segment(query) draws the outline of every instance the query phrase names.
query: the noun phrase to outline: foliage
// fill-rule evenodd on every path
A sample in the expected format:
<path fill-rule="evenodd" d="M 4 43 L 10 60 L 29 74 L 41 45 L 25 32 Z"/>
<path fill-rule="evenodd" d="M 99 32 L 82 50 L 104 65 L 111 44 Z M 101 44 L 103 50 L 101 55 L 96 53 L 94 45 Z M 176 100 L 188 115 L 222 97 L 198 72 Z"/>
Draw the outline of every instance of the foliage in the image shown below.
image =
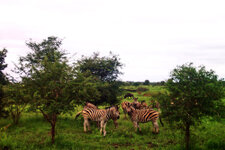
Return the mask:
<path fill-rule="evenodd" d="M 150 83 L 150 81 L 149 80 L 145 80 L 143 84 L 144 85 L 149 85 Z"/>
<path fill-rule="evenodd" d="M 8 117 L 8 113 L 9 114 L 6 108 L 7 107 L 7 103 L 4 99 L 3 97 L 4 97 L 3 87 L 0 83 L 0 118 L 4 118 Z"/>
<path fill-rule="evenodd" d="M 79 71 L 87 77 L 95 79 L 96 83 L 96 88 L 99 94 L 97 94 L 101 97 L 90 100 L 95 104 L 98 105 L 104 103 L 113 104 L 118 103 L 118 101 L 117 97 L 120 93 L 119 87 L 121 82 L 117 82 L 116 80 L 120 74 L 122 74 L 119 70 L 122 66 L 122 65 L 118 56 L 114 55 L 111 52 L 109 57 L 101 57 L 100 58 L 99 53 L 94 53 L 93 56 L 89 57 L 84 57 L 83 55 L 82 59 L 77 61 L 76 67 Z"/>
<path fill-rule="evenodd" d="M 7 64 L 5 64 L 5 59 L 7 52 L 6 48 L 5 50 L 4 48 L 1 52 L 0 50 L 0 118 L 2 117 L 6 117 L 8 116 L 8 112 L 5 107 L 6 107 L 6 103 L 3 99 L 4 96 L 3 85 L 6 85 L 7 81 L 7 79 L 3 72 L 2 72 L 7 66 Z"/>
<path fill-rule="evenodd" d="M 0 50 L 0 84 L 5 85 L 7 83 L 7 79 L 3 72 L 2 72 L 7 66 L 7 64 L 5 64 L 5 59 L 7 52 L 6 48 L 5 50 L 4 48 L 1 52 Z"/>
<path fill-rule="evenodd" d="M 92 75 L 98 78 L 102 81 L 104 82 L 108 82 L 115 81 L 121 73 L 118 69 L 122 67 L 119 57 L 111 53 L 109 57 L 101 57 L 100 58 L 99 53 L 94 53 L 93 56 L 89 57 L 84 57 L 83 55 L 82 59 L 77 62 L 77 65 L 79 69 L 82 73 L 86 72 L 90 72 L 91 74 Z"/>
<path fill-rule="evenodd" d="M 100 100 L 101 94 L 98 90 L 97 88 L 100 83 L 99 82 L 96 78 L 92 76 L 88 76 L 84 73 L 82 73 L 75 71 L 74 74 L 76 78 L 73 81 L 73 85 L 71 93 L 75 98 L 74 101 L 76 104 L 80 104 L 84 105 L 86 102 L 90 102 L 97 105 Z"/>
<path fill-rule="evenodd" d="M 117 98 L 121 93 L 120 89 L 119 88 L 120 84 L 118 82 L 114 81 L 115 82 L 102 82 L 98 84 L 97 88 L 100 93 L 101 96 L 100 97 L 99 101 L 93 103 L 98 104 L 108 104 L 112 105 L 115 104 L 119 104 L 119 100 Z"/>
<path fill-rule="evenodd" d="M 173 121 L 182 123 L 181 125 L 185 128 L 186 146 L 188 150 L 189 142 L 190 130 L 190 126 L 194 125 L 195 123 L 200 122 L 203 116 L 208 116 L 223 115 L 222 106 L 224 109 L 224 105 L 221 100 L 224 95 L 224 88 L 220 79 L 219 81 L 213 70 L 206 71 L 205 67 L 201 66 L 198 68 L 194 67 L 192 63 L 188 64 L 185 64 L 176 68 L 171 72 L 170 79 L 167 81 L 166 86 L 170 94 L 161 98 L 162 104 L 163 115 L 166 116 L 169 121 Z"/>
<path fill-rule="evenodd" d="M 18 124 L 21 116 L 21 114 L 24 110 L 26 106 L 31 99 L 29 94 L 26 89 L 25 89 L 23 84 L 19 83 L 9 83 L 4 89 L 5 93 L 5 97 L 4 98 L 6 102 L 7 100 L 7 107 L 10 113 L 10 115 L 12 119 L 14 124 Z"/>
<path fill-rule="evenodd" d="M 75 95 L 73 93 L 73 84 L 74 76 L 72 71 L 72 67 L 67 64 L 67 59 L 65 55 L 64 51 L 60 50 L 61 42 L 62 41 L 55 37 L 47 37 L 49 38 L 40 43 L 31 42 L 27 43 L 28 47 L 31 48 L 32 52 L 23 57 L 20 58 L 20 64 L 21 65 L 17 66 L 18 70 L 21 74 L 25 87 L 31 96 L 33 100 L 30 105 L 41 112 L 46 120 L 51 124 L 52 143 L 54 143 L 55 133 L 55 127 L 57 120 L 58 115 L 67 112 L 74 109 L 72 101 L 75 99 Z"/>

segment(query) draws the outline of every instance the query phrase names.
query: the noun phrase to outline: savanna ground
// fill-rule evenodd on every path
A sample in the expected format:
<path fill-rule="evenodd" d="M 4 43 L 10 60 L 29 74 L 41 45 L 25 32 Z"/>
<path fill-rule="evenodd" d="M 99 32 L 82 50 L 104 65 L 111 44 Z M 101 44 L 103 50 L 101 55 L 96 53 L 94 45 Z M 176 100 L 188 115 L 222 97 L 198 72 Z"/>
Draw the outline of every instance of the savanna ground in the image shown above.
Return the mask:
<path fill-rule="evenodd" d="M 156 135 L 152 133 L 152 123 L 139 124 L 143 132 L 135 132 L 132 124 L 129 119 L 124 119 L 124 115 L 122 109 L 120 108 L 121 115 L 118 121 L 119 126 L 116 130 L 111 119 L 107 124 L 106 130 L 108 134 L 104 138 L 100 133 L 95 123 L 91 123 L 91 128 L 92 132 L 86 133 L 83 132 L 83 119 L 81 116 L 76 120 L 74 119 L 75 113 L 82 109 L 80 105 L 72 115 L 68 114 L 61 115 L 58 119 L 56 127 L 57 132 L 55 142 L 54 146 L 51 143 L 50 128 L 51 130 L 50 124 L 44 120 L 42 115 L 40 113 L 28 112 L 24 112 L 18 125 L 11 125 L 3 132 L 2 130 L 0 137 L 0 149 L 6 148 L 11 149 L 51 149 L 51 150 L 58 149 L 100 149 L 166 149 L 184 149 L 184 134 L 182 131 L 175 128 L 171 128 L 167 122 L 163 120 L 164 126 L 163 128 L 159 122 L 160 129 L 160 133 Z M 219 120 L 215 120 L 212 118 L 204 118 L 201 124 L 191 128 L 191 149 L 225 149 L 225 119 Z M 133 92 L 134 96 L 139 98 L 138 101 L 144 100 L 148 102 L 153 95 L 157 95 L 157 93 L 166 91 L 162 87 L 158 86 L 153 87 L 148 85 L 148 91 L 144 92 Z M 8 119 L 0 119 L 0 128 L 12 123 L 12 121 Z M 134 89 L 138 87 L 124 87 L 128 89 Z M 126 101 L 133 101 L 130 99 L 126 99 Z M 120 97 L 120 99 L 125 100 Z"/>

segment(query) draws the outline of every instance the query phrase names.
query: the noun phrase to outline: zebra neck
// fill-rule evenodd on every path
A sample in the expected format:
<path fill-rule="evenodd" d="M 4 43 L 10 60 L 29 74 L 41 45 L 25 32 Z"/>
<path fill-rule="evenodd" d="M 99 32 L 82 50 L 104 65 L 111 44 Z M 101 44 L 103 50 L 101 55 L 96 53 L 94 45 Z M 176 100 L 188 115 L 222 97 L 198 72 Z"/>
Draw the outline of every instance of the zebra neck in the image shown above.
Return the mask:
<path fill-rule="evenodd" d="M 107 116 L 106 117 L 107 119 L 111 119 L 112 117 L 112 113 L 109 108 L 107 111 Z"/>

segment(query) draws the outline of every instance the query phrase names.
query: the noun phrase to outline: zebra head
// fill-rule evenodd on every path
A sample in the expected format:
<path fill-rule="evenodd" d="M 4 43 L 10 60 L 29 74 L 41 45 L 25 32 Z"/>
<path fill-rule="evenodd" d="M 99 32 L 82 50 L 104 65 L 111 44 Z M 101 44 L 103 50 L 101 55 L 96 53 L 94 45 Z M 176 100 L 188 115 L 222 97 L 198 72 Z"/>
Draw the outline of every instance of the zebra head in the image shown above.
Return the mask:
<path fill-rule="evenodd" d="M 112 119 L 119 119 L 120 117 L 119 107 L 117 105 L 115 106 L 109 107 L 108 109 L 111 115 Z"/>
<path fill-rule="evenodd" d="M 129 116 L 135 111 L 135 109 L 131 103 L 128 103 L 126 109 L 127 112 Z"/>

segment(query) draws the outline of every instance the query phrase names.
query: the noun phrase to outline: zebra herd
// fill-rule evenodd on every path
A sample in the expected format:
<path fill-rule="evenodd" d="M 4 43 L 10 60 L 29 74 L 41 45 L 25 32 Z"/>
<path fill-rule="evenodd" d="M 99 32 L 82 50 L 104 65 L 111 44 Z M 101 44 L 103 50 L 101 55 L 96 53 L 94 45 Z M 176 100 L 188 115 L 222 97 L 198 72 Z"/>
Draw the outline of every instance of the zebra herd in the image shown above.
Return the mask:
<path fill-rule="evenodd" d="M 136 131 L 138 130 L 141 131 L 140 126 L 139 128 L 139 123 L 145 123 L 151 121 L 152 121 L 153 125 L 153 133 L 159 133 L 159 126 L 157 120 L 159 119 L 162 126 L 163 126 L 163 124 L 161 120 L 159 110 L 160 112 L 159 104 L 157 101 L 156 106 L 157 110 L 159 111 L 155 111 L 151 106 L 148 106 L 143 100 L 140 104 L 137 100 L 137 98 L 134 98 L 134 102 L 130 102 L 126 101 L 122 103 L 121 104 L 126 119 L 126 114 L 128 114 L 133 124 Z M 108 120 L 112 119 L 116 129 L 118 126 L 117 120 L 118 120 L 120 116 L 119 107 L 117 106 L 112 106 L 104 109 L 100 109 L 96 106 L 95 105 L 88 102 L 84 106 L 83 110 L 77 113 L 75 118 L 77 118 L 81 113 L 84 119 L 84 132 L 87 132 L 87 127 L 89 132 L 90 130 L 90 125 L 89 120 L 91 120 L 97 122 L 98 127 L 100 127 L 100 134 L 106 135 L 106 129 L 105 131 L 106 125 Z"/>

